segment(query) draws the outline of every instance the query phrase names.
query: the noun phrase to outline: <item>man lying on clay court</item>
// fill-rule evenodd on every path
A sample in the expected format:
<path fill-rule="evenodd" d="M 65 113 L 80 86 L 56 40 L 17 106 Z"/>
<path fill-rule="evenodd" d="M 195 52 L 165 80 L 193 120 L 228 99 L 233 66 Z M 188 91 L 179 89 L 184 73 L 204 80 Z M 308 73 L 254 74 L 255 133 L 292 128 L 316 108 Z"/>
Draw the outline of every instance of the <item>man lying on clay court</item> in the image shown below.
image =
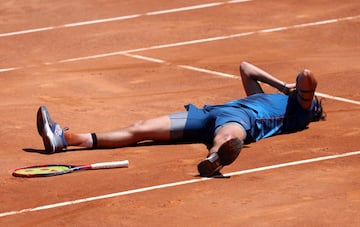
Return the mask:
<path fill-rule="evenodd" d="M 305 129 L 310 122 L 324 119 L 321 103 L 314 94 L 317 82 L 312 72 L 306 69 L 300 72 L 296 78 L 296 83 L 288 84 L 278 79 L 259 68 L 243 61 L 240 65 L 240 74 L 247 97 L 235 100 L 219 105 L 206 105 L 201 109 L 192 104 L 185 105 L 187 111 L 174 113 L 146 120 L 138 121 L 127 127 L 110 131 L 91 133 L 75 133 L 62 129 L 57 123 L 52 120 L 46 107 L 41 105 L 37 113 L 37 129 L 43 140 L 46 152 L 51 153 L 66 150 L 67 146 L 73 146 L 96 149 L 107 148 L 116 148 L 135 145 L 140 142 L 150 140 L 157 142 L 175 142 L 179 141 L 191 143 L 198 142 L 204 143 L 207 147 L 209 152 L 207 158 L 198 164 L 198 170 L 201 176 L 209 177 L 218 174 L 223 167 L 232 163 L 238 156 L 243 145 L 268 137 L 280 134 L 294 132 Z M 259 83 L 264 82 L 284 93 L 265 94 Z"/>

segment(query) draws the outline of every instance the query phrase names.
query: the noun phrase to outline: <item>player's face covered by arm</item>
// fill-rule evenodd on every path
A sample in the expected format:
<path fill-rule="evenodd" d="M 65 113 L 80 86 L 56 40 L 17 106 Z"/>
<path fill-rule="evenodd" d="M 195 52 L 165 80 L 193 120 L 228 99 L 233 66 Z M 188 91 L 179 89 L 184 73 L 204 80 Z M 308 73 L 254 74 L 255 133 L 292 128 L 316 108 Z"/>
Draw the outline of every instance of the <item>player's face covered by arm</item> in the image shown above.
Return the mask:
<path fill-rule="evenodd" d="M 311 106 L 314 96 L 315 91 L 317 84 L 317 82 L 314 76 L 310 70 L 305 70 L 299 73 L 296 80 L 296 91 L 297 99 L 302 108 L 307 109 Z"/>

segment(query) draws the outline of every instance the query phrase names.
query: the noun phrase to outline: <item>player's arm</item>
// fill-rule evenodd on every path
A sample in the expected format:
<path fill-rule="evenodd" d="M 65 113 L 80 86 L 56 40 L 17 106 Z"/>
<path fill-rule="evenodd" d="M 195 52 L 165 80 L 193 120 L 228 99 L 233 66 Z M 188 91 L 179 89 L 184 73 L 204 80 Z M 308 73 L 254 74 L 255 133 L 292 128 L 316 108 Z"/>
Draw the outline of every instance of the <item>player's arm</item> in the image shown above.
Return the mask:
<path fill-rule="evenodd" d="M 285 94 L 289 94 L 291 90 L 295 89 L 295 84 L 287 84 L 261 69 L 251 64 L 246 62 L 242 62 L 240 65 L 240 73 L 245 91 L 248 96 L 253 94 L 260 93 L 264 93 L 264 92 L 259 83 L 259 81 L 268 84 L 273 87 L 277 89 Z"/>

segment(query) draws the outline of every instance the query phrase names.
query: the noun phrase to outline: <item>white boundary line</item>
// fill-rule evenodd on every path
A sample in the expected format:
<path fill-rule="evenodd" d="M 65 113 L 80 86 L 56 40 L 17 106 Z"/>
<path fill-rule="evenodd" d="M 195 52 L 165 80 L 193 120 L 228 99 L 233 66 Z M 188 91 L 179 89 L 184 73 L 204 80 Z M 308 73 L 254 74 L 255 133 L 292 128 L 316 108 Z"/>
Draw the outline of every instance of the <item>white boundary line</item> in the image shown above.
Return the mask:
<path fill-rule="evenodd" d="M 75 27 L 94 24 L 105 23 L 109 22 L 125 20 L 137 18 L 143 16 L 151 16 L 163 14 L 174 13 L 183 11 L 187 11 L 213 7 L 226 4 L 230 4 L 247 2 L 252 0 L 231 0 L 229 1 L 224 1 L 209 3 L 198 5 L 183 7 L 171 9 L 157 11 L 149 12 L 142 14 L 138 14 L 128 15 L 110 18 L 100 19 L 80 22 L 76 22 L 62 25 L 31 29 L 4 33 L 0 33 L 0 37 L 4 37 L 11 36 L 26 34 L 52 30 L 64 28 Z"/>
<path fill-rule="evenodd" d="M 129 55 L 128 53 L 141 51 L 155 49 L 199 43 L 219 40 L 244 36 L 260 33 L 276 32 L 295 28 L 299 28 L 319 25 L 339 22 L 340 21 L 358 19 L 360 16 L 342 18 L 302 24 L 285 27 L 281 27 L 261 30 L 256 32 L 249 32 L 230 35 L 190 41 L 172 44 L 162 45 L 126 51 L 122 51 L 79 58 L 67 59 L 59 61 L 57 62 L 59 63 L 90 59 L 122 54 L 128 56 L 159 63 L 165 63 L 165 61 L 138 55 Z M 189 180 L 142 188 L 126 191 L 109 194 L 70 201 L 30 208 L 14 211 L 0 213 L 0 217 L 2 217 L 30 212 L 50 209 L 70 205 L 127 195 L 154 190 L 182 185 L 195 183 L 215 179 L 213 178 L 201 178 L 197 179 Z M 291 162 L 269 166 L 262 167 L 225 174 L 223 176 L 233 176 L 279 168 L 321 161 L 331 159 L 346 157 L 360 154 L 360 151 L 355 151 L 341 154 L 316 158 Z M 40 28 L 0 34 L 0 37 L 10 36 L 38 32 L 60 28 L 80 26 L 84 25 L 108 22 L 112 21 L 130 19 L 142 16 L 142 14 L 133 15 L 104 19 L 67 24 L 60 26 L 56 26 Z M 230 3 L 245 2 L 251 0 L 232 0 L 234 1 L 219 2 L 168 10 L 159 11 L 147 13 L 143 15 L 155 15 L 196 9 L 217 6 L 223 4 Z M 229 74 L 183 65 L 178 65 L 178 67 L 187 69 L 197 71 L 238 79 L 239 77 Z M 318 93 L 319 96 L 325 97 L 356 104 L 360 104 L 360 102 L 350 100 L 336 97 L 324 94 Z M 21 69 L 21 67 L 14 67 L 0 69 L 0 72 L 4 72 Z M 44 63 L 47 64 L 54 64 L 52 63 Z"/>
<path fill-rule="evenodd" d="M 196 67 L 192 66 L 182 65 L 178 65 L 178 67 L 190 70 L 195 71 L 201 72 L 218 76 L 230 78 L 235 79 L 240 79 L 240 77 L 235 75 L 219 72 L 206 69 Z"/>
<path fill-rule="evenodd" d="M 187 65 L 177 65 L 177 67 L 185 69 L 204 73 L 211 74 L 217 76 L 225 77 L 240 80 L 240 77 L 235 75 L 215 71 L 196 67 Z M 140 55 L 126 53 L 125 56 L 134 58 L 147 61 L 152 62 L 163 64 L 172 64 L 164 60 L 153 58 L 147 57 Z M 360 102 L 358 101 L 348 99 L 334 96 L 325 94 L 323 93 L 316 92 L 317 96 L 326 98 L 330 99 L 349 103 L 353 104 L 360 105 Z"/>
<path fill-rule="evenodd" d="M 293 29 L 300 28 L 315 26 L 345 21 L 352 20 L 360 19 L 360 15 L 356 15 L 358 16 L 353 16 L 334 19 L 327 20 L 308 23 L 293 25 L 285 27 L 272 28 L 268 29 L 264 29 L 256 31 L 239 33 L 222 36 L 213 37 L 194 40 L 180 42 L 174 43 L 164 44 L 141 48 L 134 49 L 121 51 L 112 52 L 95 55 L 80 57 L 60 60 L 55 63 L 47 63 L 50 64 L 62 63 L 71 62 L 85 60 L 100 58 L 118 55 L 123 55 L 128 53 L 132 53 L 151 50 L 167 48 L 183 46 L 196 44 L 209 42 L 229 39 L 243 37 L 252 35 L 256 34 L 265 33 L 275 32 Z"/>
<path fill-rule="evenodd" d="M 340 22 L 344 21 L 360 19 L 360 15 L 352 16 L 340 18 L 314 22 L 294 25 L 283 27 L 264 29 L 256 31 L 240 33 L 232 34 L 224 36 L 220 36 L 187 41 L 165 44 L 158 45 L 134 49 L 105 53 L 94 55 L 79 57 L 60 60 L 56 62 L 48 62 L 42 64 L 46 65 L 50 65 L 62 63 L 81 61 L 120 55 L 124 55 L 130 53 L 159 49 L 175 47 L 196 44 L 222 40 L 243 37 L 252 35 L 257 34 L 275 32 L 293 29 L 308 27 L 321 25 Z M 19 67 L 12 67 L 1 69 L 0 67 L 0 73 L 5 72 L 23 69 L 26 68 L 34 67 L 34 65 L 29 66 Z"/>
<path fill-rule="evenodd" d="M 344 98 L 334 96 L 325 94 L 323 93 L 316 92 L 315 94 L 320 97 L 331 99 L 335 100 L 349 103 L 353 104 L 360 105 L 360 101 L 357 101 Z"/>
<path fill-rule="evenodd" d="M 273 28 L 260 30 L 258 31 L 241 33 L 229 35 L 195 40 L 161 45 L 122 51 L 113 52 L 89 56 L 68 59 L 60 60 L 56 62 L 50 63 L 52 62 L 44 63 L 44 65 L 52 65 L 54 64 L 72 62 L 100 58 L 114 56 L 118 55 L 122 55 L 147 61 L 159 63 L 164 64 L 170 64 L 163 60 L 143 56 L 130 53 L 158 49 L 181 46 L 194 44 L 214 41 L 227 39 L 239 37 L 247 36 L 255 34 L 282 31 L 286 30 L 320 25 L 339 22 L 349 20 L 355 20 L 360 18 L 360 15 L 357 16 L 354 16 L 321 21 L 301 24 L 284 27 Z M 229 74 L 196 67 L 192 66 L 184 65 L 176 65 L 178 67 L 194 71 L 202 72 L 214 75 L 236 79 L 239 79 L 239 77 L 234 75 Z M 360 102 L 358 101 L 348 99 L 325 94 L 317 92 L 316 94 L 320 97 L 322 97 L 339 101 L 360 105 Z M 24 68 L 35 67 L 33 64 L 32 66 L 7 68 L 0 69 L 0 73 L 5 72 L 23 69 Z"/>
<path fill-rule="evenodd" d="M 14 67 L 12 68 L 4 68 L 0 69 L 0 74 L 1 72 L 14 71 L 20 69 L 22 69 L 22 67 Z"/>
<path fill-rule="evenodd" d="M 53 204 L 50 204 L 32 208 L 28 208 L 16 211 L 12 211 L 0 213 L 0 217 L 2 217 L 20 214 L 38 211 L 51 209 L 65 206 L 72 205 L 94 201 L 123 196 L 138 193 L 173 187 L 183 185 L 191 184 L 215 179 L 217 178 L 198 178 L 196 179 L 188 180 L 158 185 L 141 188 L 125 191 L 108 194 L 92 197 L 85 198 L 71 201 L 61 202 Z M 360 154 L 360 151 L 353 151 L 355 152 L 350 152 L 339 154 L 308 159 L 279 164 L 251 169 L 234 172 L 224 174 L 225 177 L 240 175 L 257 172 L 286 167 L 291 166 L 299 165 L 316 162 L 332 159 L 340 158 L 358 155 Z"/>
<path fill-rule="evenodd" d="M 51 65 L 61 63 L 73 62 L 78 61 L 94 59 L 113 56 L 120 55 L 131 57 L 153 62 L 160 63 L 166 63 L 166 61 L 134 54 L 129 54 L 131 53 L 150 50 L 166 48 L 189 45 L 208 42 L 241 37 L 248 36 L 256 34 L 265 33 L 275 32 L 299 28 L 322 25 L 327 24 L 350 20 L 355 20 L 360 18 L 360 15 L 353 16 L 327 20 L 307 23 L 283 27 L 264 29 L 256 31 L 251 32 L 239 33 L 225 36 L 221 36 L 202 39 L 166 44 L 134 49 L 107 53 L 89 56 L 74 58 L 60 60 L 56 62 L 52 62 L 42 63 L 45 65 Z M 178 65 L 178 67 L 190 70 L 207 73 L 219 76 L 227 77 L 237 79 L 240 77 L 228 74 L 205 69 L 184 65 Z M 360 105 L 360 102 L 352 100 L 316 92 L 318 96 L 354 104 Z M 35 67 L 34 64 L 30 66 L 20 67 L 0 68 L 0 73 L 18 70 L 26 68 Z M 233 1 L 228 1 L 228 3 L 243 2 L 243 0 L 235 0 Z M 201 7 L 197 6 L 196 9 Z M 185 8 L 191 8 L 190 6 Z M 159 14 L 162 11 L 158 11 Z"/>

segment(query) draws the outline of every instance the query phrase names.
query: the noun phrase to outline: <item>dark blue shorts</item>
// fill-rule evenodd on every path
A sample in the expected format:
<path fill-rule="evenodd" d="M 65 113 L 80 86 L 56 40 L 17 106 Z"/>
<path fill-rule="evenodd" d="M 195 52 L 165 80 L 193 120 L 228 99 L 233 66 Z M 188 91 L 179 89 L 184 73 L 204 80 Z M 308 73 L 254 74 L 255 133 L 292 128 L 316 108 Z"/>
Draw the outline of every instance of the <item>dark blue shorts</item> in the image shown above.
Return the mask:
<path fill-rule="evenodd" d="M 244 108 L 225 107 L 221 105 L 217 106 L 206 106 L 203 108 L 199 108 L 194 105 L 190 104 L 186 106 L 187 113 L 177 113 L 169 116 L 171 120 L 172 124 L 172 134 L 176 138 L 180 139 L 185 142 L 200 142 L 205 144 L 209 147 L 212 146 L 213 140 L 215 135 L 216 129 L 226 124 L 231 122 L 235 122 L 239 124 L 248 132 L 250 129 L 253 116 L 252 111 L 248 109 Z M 178 138 L 180 134 L 182 138 Z"/>

